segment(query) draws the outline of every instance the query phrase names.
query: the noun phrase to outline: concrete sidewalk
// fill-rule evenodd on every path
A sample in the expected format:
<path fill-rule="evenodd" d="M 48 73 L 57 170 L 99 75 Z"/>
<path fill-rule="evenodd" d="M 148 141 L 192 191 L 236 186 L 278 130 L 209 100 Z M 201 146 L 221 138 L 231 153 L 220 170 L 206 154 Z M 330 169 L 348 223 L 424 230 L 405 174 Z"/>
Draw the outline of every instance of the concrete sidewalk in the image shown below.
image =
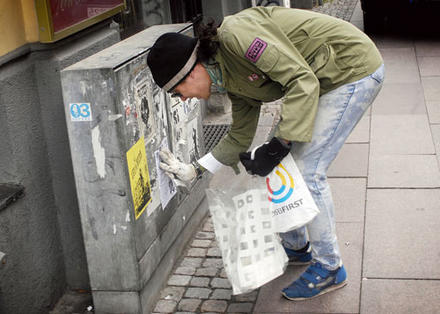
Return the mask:
<path fill-rule="evenodd" d="M 440 226 L 440 41 L 395 38 L 385 36 L 374 38 L 385 60 L 386 78 L 383 88 L 367 115 L 363 117 L 329 170 L 329 176 L 336 207 L 337 231 L 344 263 L 348 273 L 349 284 L 344 288 L 309 301 L 291 302 L 281 297 L 280 290 L 292 282 L 305 268 L 289 267 L 285 274 L 248 295 L 231 296 L 231 289 L 223 270 L 220 253 L 214 238 L 213 224 L 209 217 L 189 245 L 164 289 L 155 309 L 157 313 L 191 312 L 290 313 L 419 313 L 440 313 L 440 236 L 438 232 Z M 260 121 L 256 143 L 264 141 L 277 115 L 277 107 L 268 105 Z M 245 180 L 245 174 L 235 178 L 231 170 L 227 169 L 212 179 L 211 186 L 218 186 L 230 180 Z M 359 3 L 350 21 L 356 25 L 362 26 L 362 14 Z"/>

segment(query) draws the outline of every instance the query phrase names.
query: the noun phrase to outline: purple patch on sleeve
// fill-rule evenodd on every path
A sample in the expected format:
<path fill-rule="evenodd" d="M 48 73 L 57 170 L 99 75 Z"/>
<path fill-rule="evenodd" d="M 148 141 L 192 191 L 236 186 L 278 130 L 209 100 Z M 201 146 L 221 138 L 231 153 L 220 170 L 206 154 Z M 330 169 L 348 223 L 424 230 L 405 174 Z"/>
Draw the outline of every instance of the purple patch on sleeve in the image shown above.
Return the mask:
<path fill-rule="evenodd" d="M 250 46 L 247 51 L 245 55 L 246 58 L 252 62 L 257 62 L 261 55 L 264 51 L 267 46 L 267 43 L 262 40 L 258 38 L 255 38 L 255 39 Z"/>

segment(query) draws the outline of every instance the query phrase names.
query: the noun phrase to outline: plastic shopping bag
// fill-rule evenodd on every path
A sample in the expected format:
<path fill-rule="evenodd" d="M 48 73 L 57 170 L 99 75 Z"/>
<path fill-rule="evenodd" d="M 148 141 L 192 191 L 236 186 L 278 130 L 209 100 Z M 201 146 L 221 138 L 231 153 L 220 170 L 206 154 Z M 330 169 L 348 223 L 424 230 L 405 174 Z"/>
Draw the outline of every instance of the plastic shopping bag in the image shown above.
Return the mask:
<path fill-rule="evenodd" d="M 270 209 L 273 216 L 274 227 L 277 232 L 287 232 L 303 226 L 312 221 L 319 211 L 297 166 L 291 154 L 288 154 L 282 161 L 266 178 L 266 182 L 268 194 L 268 198 L 270 202 Z"/>
<path fill-rule="evenodd" d="M 279 276 L 283 273 L 287 265 L 288 259 L 282 245 L 279 237 L 274 228 L 264 178 L 247 176 L 247 180 L 238 187 L 229 185 L 223 190 L 206 189 L 207 196 L 214 226 L 216 237 L 222 256 L 225 271 L 232 286 L 233 294 L 239 294 L 249 292 L 261 286 Z"/>

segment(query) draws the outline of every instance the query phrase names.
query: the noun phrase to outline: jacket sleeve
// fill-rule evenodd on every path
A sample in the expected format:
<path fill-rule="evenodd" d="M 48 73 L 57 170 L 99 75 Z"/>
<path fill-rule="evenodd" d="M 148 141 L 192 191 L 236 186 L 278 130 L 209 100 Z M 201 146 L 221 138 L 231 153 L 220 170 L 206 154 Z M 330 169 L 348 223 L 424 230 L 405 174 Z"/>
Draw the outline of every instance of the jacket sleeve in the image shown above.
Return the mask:
<path fill-rule="evenodd" d="M 252 143 L 258 124 L 261 103 L 251 99 L 247 99 L 228 93 L 228 95 L 232 103 L 232 121 L 231 128 L 227 135 L 217 144 L 211 152 L 215 159 L 225 165 L 233 167 L 236 173 L 238 172 L 239 153 L 246 152 Z"/>
<path fill-rule="evenodd" d="M 300 53 L 285 34 L 270 17 L 254 21 L 244 17 L 229 20 L 222 27 L 219 36 L 225 50 L 239 58 L 243 58 L 261 70 L 273 81 L 279 82 L 283 87 L 284 95 L 281 108 L 281 120 L 274 135 L 285 139 L 293 141 L 307 142 L 311 140 L 313 131 L 314 122 L 317 110 L 319 97 L 319 82 L 313 71 Z"/>

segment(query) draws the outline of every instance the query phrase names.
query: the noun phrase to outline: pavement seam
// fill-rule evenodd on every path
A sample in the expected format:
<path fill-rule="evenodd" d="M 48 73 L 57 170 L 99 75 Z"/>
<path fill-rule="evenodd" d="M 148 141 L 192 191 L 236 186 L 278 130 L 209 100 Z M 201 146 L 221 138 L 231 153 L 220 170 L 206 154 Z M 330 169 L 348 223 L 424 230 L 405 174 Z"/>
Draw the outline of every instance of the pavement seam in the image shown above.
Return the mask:
<path fill-rule="evenodd" d="M 440 281 L 440 278 L 403 278 L 385 277 L 362 277 L 362 280 L 388 280 L 407 281 Z"/>

